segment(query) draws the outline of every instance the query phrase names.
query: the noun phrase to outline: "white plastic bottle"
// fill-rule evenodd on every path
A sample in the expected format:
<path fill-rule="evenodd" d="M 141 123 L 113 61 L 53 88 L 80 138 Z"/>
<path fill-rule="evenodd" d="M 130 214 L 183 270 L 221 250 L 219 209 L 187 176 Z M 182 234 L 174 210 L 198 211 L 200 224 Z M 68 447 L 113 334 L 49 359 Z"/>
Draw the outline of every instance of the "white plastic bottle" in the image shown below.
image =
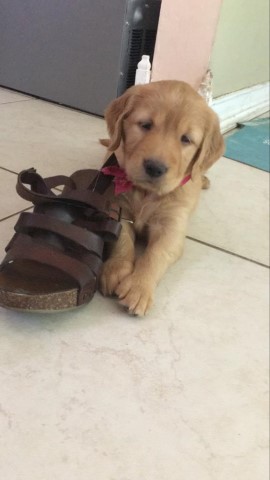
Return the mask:
<path fill-rule="evenodd" d="M 151 72 L 151 68 L 150 57 L 147 55 L 143 55 L 141 61 L 138 63 L 136 72 L 135 81 L 135 85 L 141 84 L 145 84 L 150 83 Z"/>

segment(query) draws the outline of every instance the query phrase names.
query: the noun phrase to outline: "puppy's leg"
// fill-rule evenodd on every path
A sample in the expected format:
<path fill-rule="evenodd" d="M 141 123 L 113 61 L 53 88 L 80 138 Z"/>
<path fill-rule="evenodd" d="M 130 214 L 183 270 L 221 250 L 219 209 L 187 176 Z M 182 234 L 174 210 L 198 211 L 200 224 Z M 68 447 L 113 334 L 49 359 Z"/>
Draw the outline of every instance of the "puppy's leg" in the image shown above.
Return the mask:
<path fill-rule="evenodd" d="M 182 254 L 187 224 L 187 218 L 182 218 L 182 222 L 175 223 L 174 225 L 169 225 L 156 227 L 152 230 L 150 225 L 150 231 L 149 242 L 143 255 L 137 259 L 133 272 L 121 281 L 116 289 L 116 293 L 120 299 L 120 303 L 128 308 L 129 313 L 141 316 L 145 314 L 152 304 L 155 289 L 160 280 L 169 266 L 175 262 Z"/>
<path fill-rule="evenodd" d="M 112 295 L 115 291 L 117 286 L 124 278 L 132 273 L 134 267 L 135 249 L 134 243 L 135 241 L 135 236 L 133 226 L 127 222 L 123 222 L 120 236 L 114 246 L 109 259 L 104 263 L 100 281 L 100 289 L 104 295 Z"/>

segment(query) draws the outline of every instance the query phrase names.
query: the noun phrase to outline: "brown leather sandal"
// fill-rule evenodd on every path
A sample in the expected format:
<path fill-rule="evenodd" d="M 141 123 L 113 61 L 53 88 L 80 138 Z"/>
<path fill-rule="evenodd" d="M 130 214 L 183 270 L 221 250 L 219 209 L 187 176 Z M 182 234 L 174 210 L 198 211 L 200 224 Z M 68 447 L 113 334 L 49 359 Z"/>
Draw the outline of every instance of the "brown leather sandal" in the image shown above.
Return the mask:
<path fill-rule="evenodd" d="M 17 191 L 20 196 L 34 204 L 33 212 L 22 212 L 15 226 L 15 234 L 6 248 L 7 253 L 0 267 L 0 306 L 7 308 L 36 312 L 51 312 L 67 310 L 88 303 L 92 298 L 97 288 L 99 276 L 104 256 L 104 247 L 118 238 L 121 228 L 120 220 L 121 212 L 114 200 L 112 179 L 95 170 L 83 170 L 75 172 L 71 177 L 59 176 L 43 179 L 33 168 L 22 172 L 18 175 Z M 64 191 L 57 195 L 50 189 L 64 185 Z M 113 155 L 105 165 L 109 166 L 116 163 Z"/>

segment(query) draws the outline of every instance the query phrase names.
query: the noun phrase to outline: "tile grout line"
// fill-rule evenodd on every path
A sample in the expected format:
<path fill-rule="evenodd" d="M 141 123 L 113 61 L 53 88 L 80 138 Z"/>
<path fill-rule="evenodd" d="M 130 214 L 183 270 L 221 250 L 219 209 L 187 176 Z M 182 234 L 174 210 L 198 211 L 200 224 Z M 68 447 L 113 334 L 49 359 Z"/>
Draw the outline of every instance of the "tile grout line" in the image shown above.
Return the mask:
<path fill-rule="evenodd" d="M 15 103 L 28 102 L 26 101 L 37 100 L 35 99 L 30 98 L 30 99 L 19 100 L 4 102 L 0 102 L 0 106 L 13 104 Z"/>
<path fill-rule="evenodd" d="M 13 174 L 18 175 L 18 173 L 13 171 L 13 170 L 8 169 L 4 167 L 0 166 L 0 170 L 1 169 L 5 171 Z"/>
<path fill-rule="evenodd" d="M 241 259 L 257 265 L 265 268 L 270 269 L 270 267 L 267 265 L 257 261 L 241 255 L 227 250 L 222 248 L 195 238 L 188 236 L 185 237 L 190 240 L 200 244 L 219 251 L 229 255 L 234 256 Z M 19 211 L 0 219 L 0 223 L 17 215 L 21 213 L 32 209 L 34 207 L 32 206 L 25 209 Z"/>
<path fill-rule="evenodd" d="M 268 269 L 270 268 L 268 265 L 249 258 L 222 248 L 195 238 L 188 236 L 185 237 L 190 240 L 206 246 L 214 249 L 232 256 L 234 256 L 246 261 L 253 263 L 257 265 Z"/>
<path fill-rule="evenodd" d="M 86 110 L 84 110 L 65 104 L 54 101 L 47 98 L 40 97 L 38 96 L 32 95 L 29 99 L 13 101 L 14 102 L 7 102 L 2 104 L 2 105 L 14 103 L 19 103 L 23 101 L 30 101 L 32 100 L 37 101 L 41 101 L 41 102 L 53 105 L 76 112 L 89 116 L 98 118 L 99 119 L 104 119 L 104 115 L 102 114 L 98 114 L 90 112 Z M 20 92 L 16 90 L 12 90 L 10 91 L 16 93 L 20 94 Z M 0 84 L 0 89 L 3 88 Z"/>
<path fill-rule="evenodd" d="M 229 255 L 237 257 L 241 259 L 255 264 L 262 267 L 269 269 L 270 267 L 266 264 L 257 261 L 244 256 L 214 245 L 204 241 L 194 238 L 195 237 L 186 236 L 186 238 L 190 240 L 201 244 L 214 249 L 220 251 Z M 24 211 L 26 211 L 32 208 L 32 206 L 17 212 L 1 219 L 0 218 L 0 222 L 1 222 L 14 216 L 15 216 Z M 19 174 L 15 172 L 4 167 L 0 167 L 0 169 L 4 169 L 3 170 L 13 174 L 18 175 Z M 60 191 L 60 190 L 56 188 L 56 190 Z"/>
<path fill-rule="evenodd" d="M 24 209 L 16 212 L 5 217 L 1 219 L 0 218 L 0 223 L 13 217 L 20 214 L 21 213 L 29 210 L 33 208 L 33 205 L 31 205 L 31 206 Z"/>

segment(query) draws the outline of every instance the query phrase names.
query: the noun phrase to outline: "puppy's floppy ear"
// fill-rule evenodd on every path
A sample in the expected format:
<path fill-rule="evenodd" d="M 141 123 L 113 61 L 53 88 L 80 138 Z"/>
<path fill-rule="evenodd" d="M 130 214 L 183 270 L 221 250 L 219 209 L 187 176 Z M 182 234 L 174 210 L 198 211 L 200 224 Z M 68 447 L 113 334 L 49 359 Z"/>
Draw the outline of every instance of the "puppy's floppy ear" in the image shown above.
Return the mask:
<path fill-rule="evenodd" d="M 215 113 L 211 111 L 210 121 L 209 121 L 203 141 L 198 153 L 197 153 L 195 162 L 194 163 L 191 174 L 193 179 L 197 174 L 201 174 L 208 170 L 213 164 L 216 161 L 221 157 L 224 152 L 224 141 L 220 131 L 219 119 Z"/>
<path fill-rule="evenodd" d="M 131 113 L 132 107 L 132 95 L 129 90 L 118 98 L 111 102 L 105 111 L 105 119 L 107 123 L 107 126 L 110 137 L 109 147 L 108 145 L 109 150 L 114 151 L 119 147 L 121 140 L 123 132 L 123 122 L 126 117 Z"/>

